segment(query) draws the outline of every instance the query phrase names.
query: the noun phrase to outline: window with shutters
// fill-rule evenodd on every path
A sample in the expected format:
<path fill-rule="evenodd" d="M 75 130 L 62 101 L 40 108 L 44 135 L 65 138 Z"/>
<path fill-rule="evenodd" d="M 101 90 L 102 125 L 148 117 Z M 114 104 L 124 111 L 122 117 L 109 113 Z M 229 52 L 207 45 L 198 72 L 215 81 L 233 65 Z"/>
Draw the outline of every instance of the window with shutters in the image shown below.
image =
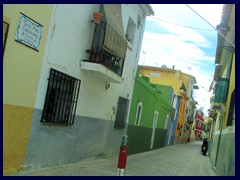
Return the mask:
<path fill-rule="evenodd" d="M 87 49 L 86 51 L 89 55 L 89 59 L 83 61 L 97 64 L 101 64 L 115 73 L 119 76 L 122 76 L 127 47 L 127 40 L 125 36 L 123 25 L 122 16 L 122 11 L 121 4 L 102 4 L 100 7 L 100 11 L 103 15 L 100 24 L 95 25 L 95 29 L 91 49 Z"/>
<path fill-rule="evenodd" d="M 121 97 L 119 97 L 118 104 L 118 106 L 116 116 L 114 127 L 114 128 L 119 129 L 124 129 L 126 125 L 126 121 L 128 112 L 129 100 L 125 98 Z"/>
<path fill-rule="evenodd" d="M 227 78 L 223 78 L 219 77 L 218 80 L 217 84 L 216 85 L 216 89 L 215 94 L 214 103 L 225 103 L 227 98 L 228 92 L 229 83 L 229 79 Z"/>

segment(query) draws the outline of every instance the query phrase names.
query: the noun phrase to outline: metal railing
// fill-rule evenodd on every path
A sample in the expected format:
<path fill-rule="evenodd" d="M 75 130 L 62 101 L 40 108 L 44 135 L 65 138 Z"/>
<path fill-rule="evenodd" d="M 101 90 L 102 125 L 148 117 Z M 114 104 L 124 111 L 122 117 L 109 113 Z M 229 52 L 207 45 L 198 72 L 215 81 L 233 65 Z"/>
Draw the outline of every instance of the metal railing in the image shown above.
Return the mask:
<path fill-rule="evenodd" d="M 95 29 L 92 44 L 91 49 L 86 50 L 86 54 L 87 52 L 89 54 L 89 58 L 88 62 L 96 63 L 104 65 L 107 68 L 120 76 L 122 76 L 122 74 L 124 63 L 124 59 L 121 58 L 115 53 L 111 50 L 103 46 L 104 39 L 106 34 L 106 22 L 101 22 L 100 24 L 96 25 L 95 24 Z"/>
<path fill-rule="evenodd" d="M 72 125 L 74 122 L 75 115 L 78 97 L 80 88 L 81 80 L 79 80 L 75 78 L 56 70 L 51 68 L 50 73 L 48 80 L 48 86 L 42 115 L 41 122 L 51 124 Z"/>

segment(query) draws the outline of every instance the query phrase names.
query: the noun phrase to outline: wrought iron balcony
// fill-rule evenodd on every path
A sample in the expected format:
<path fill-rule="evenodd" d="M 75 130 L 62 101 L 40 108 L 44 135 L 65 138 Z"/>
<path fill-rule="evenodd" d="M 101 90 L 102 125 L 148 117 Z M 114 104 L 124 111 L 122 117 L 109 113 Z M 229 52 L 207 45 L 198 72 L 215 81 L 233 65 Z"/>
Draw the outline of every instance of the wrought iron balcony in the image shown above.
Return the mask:
<path fill-rule="evenodd" d="M 88 62 L 101 64 L 103 65 L 110 70 L 120 76 L 122 76 L 122 72 L 124 63 L 124 60 L 115 55 L 111 52 L 103 47 L 102 48 L 95 51 L 94 50 L 93 48 L 90 50 L 85 51 L 90 54 L 89 61 L 86 62 Z"/>
<path fill-rule="evenodd" d="M 109 72 L 107 76 L 110 76 L 106 79 L 111 79 L 112 77 L 113 76 L 117 76 L 115 77 L 119 80 L 113 80 L 113 82 L 117 82 L 120 83 L 123 79 L 121 78 L 123 70 L 124 64 L 124 59 L 119 56 L 114 52 L 110 49 L 104 46 L 104 44 L 105 36 L 109 36 L 106 33 L 106 22 L 102 22 L 98 25 L 95 25 L 95 30 L 93 39 L 91 49 L 87 49 L 85 52 L 89 54 L 89 58 L 88 60 L 84 60 L 83 63 L 92 63 L 102 65 L 109 70 L 114 73 L 115 73 L 115 75 L 111 75 Z M 107 71 L 103 69 L 101 71 L 102 75 Z M 115 43 L 117 43 L 116 40 Z"/>

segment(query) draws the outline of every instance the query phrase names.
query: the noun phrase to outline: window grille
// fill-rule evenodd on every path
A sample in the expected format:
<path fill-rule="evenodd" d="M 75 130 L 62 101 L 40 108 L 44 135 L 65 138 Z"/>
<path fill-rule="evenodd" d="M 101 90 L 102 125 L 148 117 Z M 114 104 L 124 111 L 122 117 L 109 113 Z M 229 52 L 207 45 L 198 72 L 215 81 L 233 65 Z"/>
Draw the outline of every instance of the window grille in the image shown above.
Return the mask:
<path fill-rule="evenodd" d="M 75 114 L 77 103 L 79 92 L 81 82 L 82 81 L 63 73 L 51 68 L 49 77 L 48 81 L 48 85 L 43 112 L 42 115 L 41 122 L 51 124 L 72 125 L 74 122 Z"/>

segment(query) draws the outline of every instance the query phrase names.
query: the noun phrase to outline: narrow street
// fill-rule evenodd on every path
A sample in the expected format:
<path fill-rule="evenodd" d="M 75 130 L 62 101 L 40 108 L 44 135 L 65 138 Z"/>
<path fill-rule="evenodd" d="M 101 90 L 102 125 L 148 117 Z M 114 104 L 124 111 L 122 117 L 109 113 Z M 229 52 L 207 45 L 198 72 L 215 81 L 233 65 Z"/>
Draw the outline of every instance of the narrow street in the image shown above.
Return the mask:
<path fill-rule="evenodd" d="M 235 32 L 235 4 L 66 4 L 7 4 L 3 5 L 3 170 L 3 176 L 116 176 L 120 175 L 131 176 L 235 176 L 236 152 L 235 133 L 236 129 L 235 106 Z M 209 146 L 209 155 L 203 156 L 201 152 L 202 140 L 206 139 L 210 140 L 204 144 Z"/>
<path fill-rule="evenodd" d="M 174 145 L 143 153 L 136 154 L 128 156 L 127 163 L 126 172 L 126 176 L 216 176 L 215 172 L 211 168 L 209 156 L 202 156 L 200 152 L 202 141 L 196 141 L 190 143 L 184 144 Z M 106 159 L 88 160 L 84 160 L 78 163 L 59 166 L 48 168 L 42 168 L 40 169 L 16 173 L 12 176 L 116 176 L 117 168 L 118 158 L 108 158 Z"/>

